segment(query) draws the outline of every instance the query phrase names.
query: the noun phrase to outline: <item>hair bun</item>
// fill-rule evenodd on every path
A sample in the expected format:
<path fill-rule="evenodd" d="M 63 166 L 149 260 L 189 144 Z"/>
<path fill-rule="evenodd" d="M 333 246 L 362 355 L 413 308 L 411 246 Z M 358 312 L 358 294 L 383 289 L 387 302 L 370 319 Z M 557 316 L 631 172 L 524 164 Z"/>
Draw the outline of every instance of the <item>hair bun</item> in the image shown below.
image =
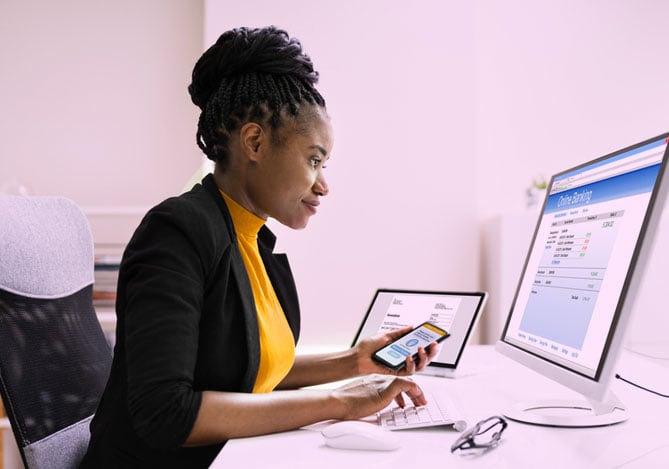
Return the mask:
<path fill-rule="evenodd" d="M 222 80 L 250 73 L 277 75 L 291 75 L 314 84 L 318 82 L 318 75 L 309 56 L 303 52 L 300 41 L 295 38 L 290 38 L 287 32 L 272 26 L 254 29 L 243 27 L 223 33 L 216 42 L 202 56 L 195 65 L 192 76 L 192 82 L 188 89 L 194 104 L 203 109 L 210 97 L 218 88 Z"/>

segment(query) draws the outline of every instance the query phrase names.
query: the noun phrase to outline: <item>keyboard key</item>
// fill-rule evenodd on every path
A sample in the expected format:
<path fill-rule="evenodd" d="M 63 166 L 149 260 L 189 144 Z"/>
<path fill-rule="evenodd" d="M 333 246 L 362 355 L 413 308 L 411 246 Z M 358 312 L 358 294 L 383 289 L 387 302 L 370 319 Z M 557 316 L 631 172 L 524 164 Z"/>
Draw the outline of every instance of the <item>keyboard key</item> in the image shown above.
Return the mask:
<path fill-rule="evenodd" d="M 428 394 L 428 404 L 425 406 L 407 406 L 404 408 L 397 407 L 387 408 L 377 414 L 377 421 L 379 425 L 394 430 L 432 426 L 456 424 L 459 427 L 466 423 L 459 418 L 456 412 L 451 411 L 452 406 L 445 397 L 437 398 Z"/>

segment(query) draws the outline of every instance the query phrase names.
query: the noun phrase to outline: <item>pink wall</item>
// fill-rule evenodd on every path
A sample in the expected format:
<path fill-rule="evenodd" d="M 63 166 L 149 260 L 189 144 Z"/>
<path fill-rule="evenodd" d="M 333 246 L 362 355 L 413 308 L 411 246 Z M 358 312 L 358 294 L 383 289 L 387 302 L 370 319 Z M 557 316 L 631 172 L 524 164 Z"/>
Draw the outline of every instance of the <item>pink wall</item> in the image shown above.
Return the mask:
<path fill-rule="evenodd" d="M 99 0 L 3 0 L 0 5 L 0 189 L 21 183 L 35 194 L 55 194 L 70 197 L 81 206 L 147 206 L 179 191 L 200 163 L 199 151 L 194 144 L 197 113 L 186 92 L 193 63 L 202 50 L 202 1 L 154 0 L 108 2 Z"/>
<path fill-rule="evenodd" d="M 482 0 L 476 3 L 476 86 L 478 177 L 483 191 L 477 202 L 481 217 L 523 209 L 522 190 L 536 177 L 545 176 L 669 130 L 669 94 L 665 91 L 669 80 L 669 64 L 663 58 L 669 37 L 665 19 L 669 13 L 669 3 L 661 1 L 581 1 L 577 0 L 538 2 L 515 0 L 500 2 Z M 502 177 L 507 191 L 496 190 Z"/>

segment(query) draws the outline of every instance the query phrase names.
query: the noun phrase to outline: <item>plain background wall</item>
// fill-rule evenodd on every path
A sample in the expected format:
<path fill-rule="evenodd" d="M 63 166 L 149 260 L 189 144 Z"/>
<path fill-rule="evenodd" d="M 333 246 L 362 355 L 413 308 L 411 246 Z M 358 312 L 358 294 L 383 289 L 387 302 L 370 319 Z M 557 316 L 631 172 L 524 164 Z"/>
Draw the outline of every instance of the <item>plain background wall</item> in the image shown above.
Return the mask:
<path fill-rule="evenodd" d="M 524 191 L 532 180 L 667 130 L 669 66 L 664 58 L 669 32 L 665 26 L 669 3 L 659 0 L 519 1 L 351 1 L 328 2 L 249 0 L 240 3 L 220 0 L 62 0 L 0 0 L 0 190 L 10 190 L 19 181 L 34 193 L 66 195 L 85 207 L 145 207 L 180 191 L 202 159 L 194 143 L 197 114 L 185 91 L 194 62 L 222 31 L 232 26 L 277 24 L 301 39 L 322 75 L 320 88 L 328 101 L 337 140 L 327 173 L 332 190 L 307 230 L 294 232 L 272 225 L 280 237 L 280 248 L 288 252 L 298 281 L 304 316 L 303 342 L 307 344 L 348 342 L 376 287 L 478 289 L 481 266 L 478 239 L 481 226 L 497 216 L 524 211 Z M 633 336 L 661 339 L 669 324 L 659 308 L 663 288 L 658 260 L 653 266 Z M 665 258 L 666 236 L 661 236 L 658 259 Z"/>
<path fill-rule="evenodd" d="M 200 153 L 195 144 L 197 109 L 191 103 L 186 90 L 193 64 L 202 51 L 203 6 L 201 1 L 163 0 L 58 0 L 0 0 L 0 174 L 0 188 L 13 191 L 19 183 L 35 194 L 64 195 L 83 206 L 149 206 L 180 190 L 200 163 Z"/>
<path fill-rule="evenodd" d="M 478 0 L 476 4 L 476 112 L 477 178 L 483 191 L 477 201 L 480 218 L 523 209 L 523 199 L 517 195 L 535 178 L 540 178 L 669 130 L 669 96 L 665 90 L 669 81 L 669 65 L 663 58 L 669 35 L 665 22 L 669 9 L 669 2 L 661 0 L 567 0 L 534 2 L 525 0 L 494 1 Z"/>

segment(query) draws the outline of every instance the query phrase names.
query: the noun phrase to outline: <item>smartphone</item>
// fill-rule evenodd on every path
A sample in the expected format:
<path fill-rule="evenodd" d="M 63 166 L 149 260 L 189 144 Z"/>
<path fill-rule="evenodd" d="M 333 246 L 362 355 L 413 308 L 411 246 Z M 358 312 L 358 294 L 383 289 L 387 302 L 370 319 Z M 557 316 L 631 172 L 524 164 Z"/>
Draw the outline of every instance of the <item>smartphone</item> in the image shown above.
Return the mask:
<path fill-rule="evenodd" d="M 432 342 L 440 342 L 447 338 L 450 334 L 443 329 L 429 322 L 425 322 L 397 340 L 375 352 L 372 357 L 376 361 L 395 371 L 405 366 L 406 357 L 411 356 L 414 360 L 418 357 L 417 349 L 421 346 L 427 350 Z"/>

